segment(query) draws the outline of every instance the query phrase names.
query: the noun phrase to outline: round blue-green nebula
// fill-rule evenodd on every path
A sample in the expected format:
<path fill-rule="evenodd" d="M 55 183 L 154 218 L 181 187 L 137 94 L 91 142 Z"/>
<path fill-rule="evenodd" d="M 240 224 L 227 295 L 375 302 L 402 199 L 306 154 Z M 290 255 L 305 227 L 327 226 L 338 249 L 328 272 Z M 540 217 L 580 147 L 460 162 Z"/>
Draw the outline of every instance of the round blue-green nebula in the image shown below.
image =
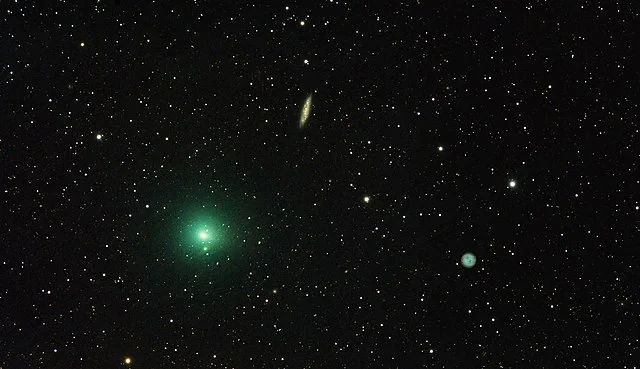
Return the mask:
<path fill-rule="evenodd" d="M 466 253 L 462 256 L 461 261 L 462 265 L 467 268 L 472 268 L 476 263 L 476 257 L 473 253 L 467 252 L 469 253 Z"/>

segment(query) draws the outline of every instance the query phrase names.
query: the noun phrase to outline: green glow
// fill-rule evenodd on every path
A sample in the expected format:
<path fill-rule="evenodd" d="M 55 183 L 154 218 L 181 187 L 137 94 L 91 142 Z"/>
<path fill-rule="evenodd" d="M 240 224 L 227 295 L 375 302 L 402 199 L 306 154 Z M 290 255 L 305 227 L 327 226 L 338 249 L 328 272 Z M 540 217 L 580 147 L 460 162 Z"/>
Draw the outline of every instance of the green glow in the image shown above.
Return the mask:
<path fill-rule="evenodd" d="M 472 268 L 476 263 L 476 256 L 472 253 L 468 252 L 470 253 L 466 253 L 462 256 L 461 261 L 462 265 L 467 268 Z"/>
<path fill-rule="evenodd" d="M 202 206 L 194 209 L 187 210 L 181 215 L 179 225 L 179 231 L 180 236 L 178 244 L 178 252 L 190 259 L 198 259 L 213 255 L 218 255 L 221 251 L 226 249 L 230 239 L 229 225 L 225 223 L 220 210 L 213 207 Z"/>

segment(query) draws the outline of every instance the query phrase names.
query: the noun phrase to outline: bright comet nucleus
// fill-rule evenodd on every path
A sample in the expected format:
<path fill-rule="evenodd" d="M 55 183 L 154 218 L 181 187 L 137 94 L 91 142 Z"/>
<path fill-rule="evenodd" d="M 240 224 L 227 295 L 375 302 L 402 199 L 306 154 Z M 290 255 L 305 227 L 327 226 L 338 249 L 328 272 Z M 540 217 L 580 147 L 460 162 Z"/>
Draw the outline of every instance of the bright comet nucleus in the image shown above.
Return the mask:
<path fill-rule="evenodd" d="M 309 117 L 311 112 L 312 102 L 312 96 L 313 95 L 309 94 L 306 99 L 303 105 L 300 115 L 299 128 L 303 128 L 305 125 Z"/>
<path fill-rule="evenodd" d="M 199 258 L 212 256 L 219 253 L 229 245 L 230 239 L 230 227 L 225 221 L 221 214 L 213 214 L 208 210 L 202 210 L 206 206 L 198 206 L 194 210 L 188 209 L 184 211 L 187 213 L 183 216 L 181 221 L 177 224 L 179 236 L 176 243 L 179 253 L 192 260 Z M 216 209 L 216 213 L 222 212 L 220 209 Z"/>

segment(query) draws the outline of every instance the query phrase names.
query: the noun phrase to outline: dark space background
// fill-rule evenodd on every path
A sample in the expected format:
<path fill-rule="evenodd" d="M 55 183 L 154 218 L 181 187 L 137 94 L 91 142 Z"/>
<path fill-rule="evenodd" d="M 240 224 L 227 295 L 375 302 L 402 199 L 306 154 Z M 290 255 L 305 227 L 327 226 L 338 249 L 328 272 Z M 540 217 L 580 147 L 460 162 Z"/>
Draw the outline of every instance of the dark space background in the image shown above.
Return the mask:
<path fill-rule="evenodd" d="M 633 50 L 639 7 L 638 3 L 546 2 L 356 2 L 352 1 L 236 3 L 129 1 L 0 2 L 0 368 L 635 368 L 640 362 L 638 334 L 638 249 L 640 220 L 638 59 Z M 301 105 L 312 95 L 311 118 L 299 128 Z M 215 228 L 215 239 L 199 242 L 196 234 L 200 226 Z M 460 258 L 467 251 L 478 256 L 474 268 L 461 267 Z"/>

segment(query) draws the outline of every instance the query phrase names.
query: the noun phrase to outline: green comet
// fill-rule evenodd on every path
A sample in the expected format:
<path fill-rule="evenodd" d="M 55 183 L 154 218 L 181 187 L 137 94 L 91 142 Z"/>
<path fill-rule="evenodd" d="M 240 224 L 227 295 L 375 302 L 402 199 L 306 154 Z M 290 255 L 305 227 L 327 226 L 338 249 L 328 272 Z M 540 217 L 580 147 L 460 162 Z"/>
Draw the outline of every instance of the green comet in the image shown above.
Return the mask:
<path fill-rule="evenodd" d="M 218 209 L 211 209 L 203 207 L 191 211 L 187 211 L 182 215 L 179 230 L 180 237 L 178 242 L 179 252 L 190 258 L 199 258 L 220 253 L 229 242 L 229 225 L 225 223 Z"/>
<path fill-rule="evenodd" d="M 189 232 L 193 235 L 190 243 L 192 248 L 199 249 L 204 252 L 216 249 L 220 244 L 222 240 L 222 236 L 225 225 L 214 219 L 206 219 L 202 221 L 193 223 L 187 227 L 193 230 Z"/>

